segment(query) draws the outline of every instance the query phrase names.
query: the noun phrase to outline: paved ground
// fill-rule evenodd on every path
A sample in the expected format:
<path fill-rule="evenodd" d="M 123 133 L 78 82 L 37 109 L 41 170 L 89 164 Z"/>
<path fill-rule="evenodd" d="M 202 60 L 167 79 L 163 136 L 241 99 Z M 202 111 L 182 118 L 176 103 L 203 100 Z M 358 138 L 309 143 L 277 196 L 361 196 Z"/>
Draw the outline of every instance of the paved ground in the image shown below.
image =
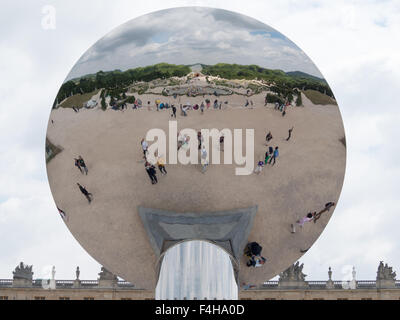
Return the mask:
<path fill-rule="evenodd" d="M 159 183 L 152 186 L 141 161 L 142 155 L 140 141 L 149 129 L 156 127 L 167 131 L 170 111 L 127 110 L 123 112 L 110 110 L 83 110 L 77 113 L 70 109 L 58 109 L 52 111 L 47 134 L 52 142 L 65 148 L 47 166 L 49 181 L 57 205 L 65 211 L 69 218 L 66 224 L 78 241 L 97 261 L 116 274 L 140 287 L 151 289 L 156 287 L 156 259 L 137 211 L 138 206 L 181 212 L 198 212 L 227 210 L 258 205 L 258 210 L 249 239 L 260 243 L 263 247 L 263 256 L 269 260 L 263 268 L 247 268 L 243 257 L 239 274 L 240 282 L 259 283 L 269 280 L 302 256 L 300 250 L 310 247 L 319 236 L 334 210 L 324 214 L 316 224 L 309 223 L 294 235 L 290 231 L 290 224 L 311 210 L 320 210 L 327 201 L 337 201 L 341 190 L 345 171 L 346 151 L 344 145 L 338 140 L 345 135 L 338 106 L 314 106 L 303 96 L 304 107 L 292 107 L 284 118 L 270 106 L 264 108 L 263 95 L 251 97 L 255 105 L 254 109 L 243 108 L 246 97 L 241 96 L 229 97 L 229 107 L 223 111 L 207 110 L 203 116 L 197 111 L 189 111 L 189 117 L 178 117 L 178 128 L 255 128 L 255 155 L 261 159 L 266 151 L 265 136 L 267 130 L 271 130 L 273 135 L 272 146 L 279 145 L 280 155 L 275 166 L 265 168 L 261 175 L 235 176 L 234 165 L 211 165 L 206 174 L 202 174 L 198 165 L 167 165 L 168 175 L 162 176 L 158 173 Z M 83 176 L 74 165 L 73 158 L 82 155 L 89 167 L 89 175 Z M 76 182 L 83 184 L 95 196 L 90 206 L 77 187 Z M 292 139 L 286 143 L 288 129 L 294 124 Z M 200 98 L 183 98 L 183 102 L 200 101 Z M 141 96 L 142 101 L 147 102 L 148 96 Z"/>

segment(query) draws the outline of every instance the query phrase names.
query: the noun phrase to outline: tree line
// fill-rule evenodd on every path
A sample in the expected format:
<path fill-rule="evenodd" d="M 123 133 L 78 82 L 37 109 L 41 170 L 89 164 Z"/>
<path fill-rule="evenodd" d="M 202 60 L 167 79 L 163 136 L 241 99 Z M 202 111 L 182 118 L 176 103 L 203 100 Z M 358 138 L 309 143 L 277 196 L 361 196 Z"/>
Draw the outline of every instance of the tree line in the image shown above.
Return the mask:
<path fill-rule="evenodd" d="M 186 75 L 191 72 L 191 68 L 186 65 L 179 65 L 163 63 L 131 69 L 125 71 L 117 70 L 104 72 L 102 71 L 65 82 L 61 87 L 54 102 L 53 108 L 63 100 L 73 95 L 78 94 L 90 93 L 98 89 L 105 89 L 108 95 L 117 98 L 122 94 L 126 92 L 126 87 L 137 81 L 141 81 L 148 82 L 157 79 L 166 79 L 174 76 L 181 77 Z M 316 90 L 329 96 L 334 97 L 332 92 L 325 80 L 300 72 L 292 72 L 286 73 L 281 70 L 275 70 L 263 68 L 256 65 L 244 65 L 219 63 L 214 65 L 203 65 L 202 73 L 206 75 L 217 76 L 227 79 L 246 79 L 250 80 L 255 79 L 264 80 L 274 84 L 269 88 L 282 98 L 290 98 L 300 90 L 305 90 L 309 89 Z"/>
<path fill-rule="evenodd" d="M 150 81 L 161 78 L 161 79 L 173 77 L 173 76 L 180 77 L 184 76 L 191 72 L 190 66 L 180 65 L 162 63 L 144 67 L 140 67 L 123 71 L 117 70 L 105 72 L 104 71 L 100 71 L 95 74 L 87 75 L 77 79 L 73 79 L 66 82 L 62 85 L 55 100 L 54 105 L 71 96 L 76 94 L 80 94 L 92 92 L 97 89 L 104 88 L 109 93 L 116 96 L 125 92 L 125 88 L 136 81 Z"/>
<path fill-rule="evenodd" d="M 318 91 L 334 98 L 333 93 L 326 81 L 322 79 L 307 74 L 302 72 L 290 72 L 286 73 L 281 70 L 266 69 L 256 65 L 243 65 L 219 63 L 214 65 L 204 65 L 202 72 L 207 75 L 216 76 L 227 79 L 245 79 L 250 80 L 254 79 L 263 80 L 270 83 L 275 83 L 271 88 L 272 91 L 284 97 L 295 94 L 295 89 L 302 90 L 306 90 L 310 89 Z"/>

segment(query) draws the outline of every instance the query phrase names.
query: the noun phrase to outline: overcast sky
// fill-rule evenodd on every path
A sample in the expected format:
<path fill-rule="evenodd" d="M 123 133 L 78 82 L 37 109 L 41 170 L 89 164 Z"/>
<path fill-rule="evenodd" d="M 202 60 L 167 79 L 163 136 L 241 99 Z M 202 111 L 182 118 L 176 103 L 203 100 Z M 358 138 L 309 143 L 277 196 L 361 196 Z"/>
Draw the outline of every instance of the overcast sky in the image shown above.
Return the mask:
<path fill-rule="evenodd" d="M 302 71 L 318 76 L 322 76 L 310 59 L 292 42 L 279 32 L 256 20 L 247 16 L 220 9 L 194 7 L 163 10 L 134 19 L 113 30 L 97 42 L 81 57 L 68 76 L 69 79 L 91 73 L 95 73 L 101 70 L 106 71 L 118 69 L 122 70 L 164 62 L 175 64 L 192 64 L 196 63 L 215 64 L 220 62 L 244 64 L 256 64 L 263 67 L 288 71 Z"/>
<path fill-rule="evenodd" d="M 357 279 L 375 279 L 379 259 L 388 262 L 399 274 L 400 270 L 398 183 L 400 179 L 399 156 L 400 111 L 397 103 L 400 90 L 400 42 L 396 41 L 400 33 L 400 5 L 399 1 L 343 0 L 332 1 L 292 0 L 270 1 L 261 0 L 245 1 L 177 1 L 161 0 L 138 2 L 129 0 L 41 1 L 3 0 L 0 15 L 1 24 L 0 35 L 0 177 L 0 278 L 11 278 L 13 268 L 21 261 L 34 265 L 35 277 L 42 277 L 50 265 L 56 265 L 58 279 L 73 279 L 76 265 L 81 266 L 81 279 L 95 279 L 100 269 L 99 264 L 83 250 L 70 233 L 58 215 L 48 185 L 45 166 L 44 146 L 47 122 L 51 106 L 61 84 L 81 55 L 99 39 L 123 23 L 147 13 L 172 7 L 192 5 L 215 7 L 235 11 L 257 19 L 279 31 L 293 41 L 312 59 L 329 83 L 339 103 L 345 126 L 348 147 L 346 177 L 341 197 L 331 221 L 317 242 L 300 261 L 305 263 L 304 272 L 309 275 L 308 279 L 326 279 L 328 266 L 332 266 L 334 279 L 342 279 L 353 264 L 357 268 Z M 56 21 L 55 29 L 46 29 L 48 23 L 43 12 L 49 12 L 46 4 L 55 7 Z M 231 22 L 214 17 L 221 26 L 221 32 L 225 32 Z M 143 41 L 144 48 L 166 38 Z M 161 21 L 151 21 L 161 30 L 169 28 Z M 182 23 L 184 32 L 186 23 L 185 19 L 173 23 Z M 240 27 L 236 24 L 232 32 L 240 32 Z M 121 49 L 116 42 L 116 53 Z"/>

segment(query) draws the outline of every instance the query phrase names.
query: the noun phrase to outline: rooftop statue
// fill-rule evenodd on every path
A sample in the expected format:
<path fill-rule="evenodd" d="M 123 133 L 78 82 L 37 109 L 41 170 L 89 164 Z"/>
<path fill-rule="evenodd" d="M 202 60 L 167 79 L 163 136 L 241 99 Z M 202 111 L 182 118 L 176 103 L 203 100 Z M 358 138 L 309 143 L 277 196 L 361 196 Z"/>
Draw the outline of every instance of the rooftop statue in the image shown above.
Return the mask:
<path fill-rule="evenodd" d="M 80 272 L 79 266 L 77 266 L 76 271 L 76 280 L 79 280 Z"/>
<path fill-rule="evenodd" d="M 22 262 L 20 262 L 20 263 L 15 269 L 13 272 L 13 278 L 16 279 L 21 279 L 32 280 L 33 273 L 32 270 L 32 265 L 30 266 L 26 265 Z"/>
<path fill-rule="evenodd" d="M 299 262 L 297 262 L 293 265 L 292 265 L 287 269 L 280 274 L 280 276 L 279 280 L 282 281 L 305 281 L 305 278 L 306 276 L 302 271 L 304 264 L 301 264 L 300 266 Z"/>
<path fill-rule="evenodd" d="M 99 280 L 113 280 L 118 281 L 118 280 L 117 276 L 116 276 L 105 268 L 106 267 L 101 267 L 101 271 L 98 275 L 100 276 Z"/>
<path fill-rule="evenodd" d="M 393 271 L 391 266 L 390 268 L 387 263 L 384 266 L 383 261 L 380 261 L 380 263 L 378 267 L 377 276 L 377 280 L 396 280 L 396 272 Z"/>

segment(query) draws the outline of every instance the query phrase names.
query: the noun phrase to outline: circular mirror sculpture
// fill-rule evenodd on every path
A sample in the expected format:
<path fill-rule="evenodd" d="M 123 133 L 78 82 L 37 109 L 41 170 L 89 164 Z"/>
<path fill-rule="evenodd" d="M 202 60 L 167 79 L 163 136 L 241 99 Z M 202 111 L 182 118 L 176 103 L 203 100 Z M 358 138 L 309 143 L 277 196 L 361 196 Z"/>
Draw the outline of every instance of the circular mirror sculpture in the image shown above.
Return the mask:
<path fill-rule="evenodd" d="M 238 284 L 259 284 L 272 278 L 290 266 L 310 248 L 328 223 L 339 197 L 345 173 L 346 147 L 343 124 L 336 100 L 328 84 L 311 60 L 293 43 L 280 33 L 261 22 L 240 14 L 224 10 L 199 7 L 186 7 L 159 11 L 131 20 L 112 31 L 93 45 L 77 62 L 60 88 L 50 114 L 46 142 L 46 159 L 49 182 L 60 215 L 74 236 L 90 255 L 109 270 L 140 288 L 156 289 L 163 254 L 181 241 L 206 240 L 224 249 L 232 258 L 232 265 Z M 245 255 L 247 244 L 255 242 L 262 248 L 262 253 Z"/>

